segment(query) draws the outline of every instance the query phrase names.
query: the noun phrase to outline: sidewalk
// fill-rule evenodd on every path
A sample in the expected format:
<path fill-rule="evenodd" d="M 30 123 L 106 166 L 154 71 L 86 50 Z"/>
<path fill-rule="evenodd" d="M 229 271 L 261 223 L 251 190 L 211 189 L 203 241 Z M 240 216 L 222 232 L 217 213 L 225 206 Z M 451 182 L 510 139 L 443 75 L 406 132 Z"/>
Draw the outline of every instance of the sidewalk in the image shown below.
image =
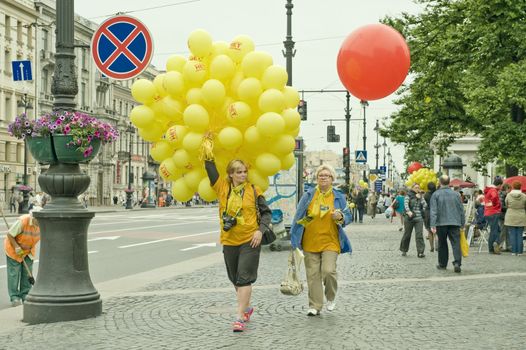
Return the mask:
<path fill-rule="evenodd" d="M 336 310 L 331 313 L 323 309 L 321 317 L 307 317 L 307 292 L 295 297 L 285 296 L 279 293 L 279 284 L 286 268 L 287 252 L 271 252 L 266 248 L 262 253 L 258 280 L 253 293 L 255 312 L 247 332 L 235 335 L 230 327 L 235 311 L 235 295 L 227 279 L 220 252 L 156 270 L 96 285 L 103 298 L 103 315 L 98 318 L 80 321 L 28 326 L 21 323 L 22 306 L 0 312 L 0 349 L 20 348 L 21 344 L 29 344 L 35 349 L 297 349 L 524 349 L 524 334 L 526 295 L 526 256 L 514 257 L 508 254 L 497 256 L 476 252 L 473 246 L 468 258 L 464 259 L 461 274 L 453 273 L 451 264 L 445 272 L 436 269 L 436 253 L 428 253 L 425 259 L 416 258 L 414 239 L 407 257 L 402 257 L 398 250 L 401 233 L 382 216 L 373 221 L 367 218 L 364 224 L 352 224 L 348 229 L 354 249 L 353 255 L 340 256 L 338 262 L 339 279 L 340 283 Z"/>

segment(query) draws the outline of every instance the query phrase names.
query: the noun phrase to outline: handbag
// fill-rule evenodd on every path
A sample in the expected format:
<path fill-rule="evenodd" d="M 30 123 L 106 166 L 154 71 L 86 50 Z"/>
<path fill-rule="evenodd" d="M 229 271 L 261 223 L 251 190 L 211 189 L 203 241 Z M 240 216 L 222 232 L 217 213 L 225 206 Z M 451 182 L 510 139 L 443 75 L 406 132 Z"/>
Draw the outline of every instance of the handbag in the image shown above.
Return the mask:
<path fill-rule="evenodd" d="M 270 244 L 276 240 L 276 236 L 273 230 L 272 225 L 272 224 L 268 225 L 264 223 L 262 223 L 265 228 L 263 232 L 262 231 L 262 236 L 261 245 L 266 245 Z M 260 219 L 260 210 L 257 199 L 257 193 L 255 189 L 254 185 L 252 185 L 254 193 L 255 203 L 256 207 L 257 221 L 258 225 L 261 224 Z"/>
<path fill-rule="evenodd" d="M 469 247 L 465 234 L 464 229 L 461 229 L 460 232 L 460 244 L 461 252 L 463 257 L 467 257 L 469 254 Z"/>
<path fill-rule="evenodd" d="M 288 266 L 286 274 L 280 286 L 280 292 L 285 295 L 290 295 L 295 296 L 300 294 L 303 290 L 303 285 L 299 277 L 301 265 L 301 258 L 298 258 L 304 255 L 297 249 L 290 252 L 288 259 Z"/>

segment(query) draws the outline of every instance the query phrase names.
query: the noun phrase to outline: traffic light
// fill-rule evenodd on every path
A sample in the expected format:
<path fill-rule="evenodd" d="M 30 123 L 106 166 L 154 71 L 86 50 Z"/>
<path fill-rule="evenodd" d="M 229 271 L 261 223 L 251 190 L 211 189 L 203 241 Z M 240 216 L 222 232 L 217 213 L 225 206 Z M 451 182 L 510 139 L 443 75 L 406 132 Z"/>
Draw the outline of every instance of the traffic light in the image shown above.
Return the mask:
<path fill-rule="evenodd" d="M 307 103 L 306 101 L 302 99 L 299 103 L 297 109 L 297 110 L 300 115 L 300 119 L 303 120 L 307 120 Z"/>
<path fill-rule="evenodd" d="M 350 166 L 350 159 L 349 148 L 345 147 L 343 149 L 343 167 L 346 168 Z"/>
<path fill-rule="evenodd" d="M 331 125 L 328 125 L 327 128 L 327 141 L 330 142 L 339 142 L 340 140 L 340 135 L 335 134 L 335 126 Z"/>

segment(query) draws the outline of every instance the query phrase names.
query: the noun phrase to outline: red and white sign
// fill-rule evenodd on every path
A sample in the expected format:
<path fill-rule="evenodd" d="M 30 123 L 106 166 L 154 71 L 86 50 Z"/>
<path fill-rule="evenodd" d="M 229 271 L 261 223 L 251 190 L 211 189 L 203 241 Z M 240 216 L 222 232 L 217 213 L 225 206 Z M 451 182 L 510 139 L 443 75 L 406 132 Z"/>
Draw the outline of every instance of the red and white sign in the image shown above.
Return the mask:
<path fill-rule="evenodd" d="M 153 52 L 153 42 L 150 33 L 144 24 L 134 17 L 124 15 L 121 15 L 110 18 L 102 23 L 92 37 L 91 48 L 92 56 L 97 67 L 101 73 L 110 78 L 121 80 L 130 79 L 138 75 L 147 68 L 151 60 Z"/>

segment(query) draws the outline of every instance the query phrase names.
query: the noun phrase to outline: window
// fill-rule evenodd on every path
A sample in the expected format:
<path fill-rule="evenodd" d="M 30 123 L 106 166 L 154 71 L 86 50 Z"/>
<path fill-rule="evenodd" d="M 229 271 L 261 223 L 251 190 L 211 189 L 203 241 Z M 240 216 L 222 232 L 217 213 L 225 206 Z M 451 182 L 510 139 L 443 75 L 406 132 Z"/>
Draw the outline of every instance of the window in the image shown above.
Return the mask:
<path fill-rule="evenodd" d="M 123 113 L 123 105 L 121 100 L 119 103 L 119 115 L 122 115 Z"/>
<path fill-rule="evenodd" d="M 33 46 L 33 26 L 31 25 L 30 24 L 27 28 L 27 46 L 30 48 L 34 47 Z"/>
<path fill-rule="evenodd" d="M 48 89 L 48 71 L 47 69 L 43 69 L 42 71 L 41 80 L 41 88 L 44 94 L 48 94 L 49 90 Z"/>
<path fill-rule="evenodd" d="M 9 122 L 10 121 L 12 120 L 12 113 L 11 98 L 7 96 L 6 95 L 5 102 L 5 120 Z"/>
<path fill-rule="evenodd" d="M 42 31 L 42 49 L 45 51 L 49 51 L 48 33 L 48 30 L 44 29 Z"/>
<path fill-rule="evenodd" d="M 87 50 L 83 48 L 82 51 L 82 69 L 88 70 L 86 69 L 88 69 L 87 64 Z"/>
<path fill-rule="evenodd" d="M 5 36 L 6 38 L 10 38 L 11 36 L 11 20 L 10 16 L 6 15 L 5 16 Z"/>
<path fill-rule="evenodd" d="M 11 62 L 11 55 L 10 51 L 6 50 L 4 54 L 4 72 L 9 75 L 13 74 L 12 73 Z"/>
<path fill-rule="evenodd" d="M 22 43 L 23 33 L 23 28 L 22 23 L 21 21 L 17 21 L 17 41 L 18 43 Z"/>
<path fill-rule="evenodd" d="M 84 108 L 87 106 L 87 98 L 86 94 L 87 94 L 86 88 L 86 84 L 87 83 L 83 82 L 81 84 L 81 107 Z"/>

